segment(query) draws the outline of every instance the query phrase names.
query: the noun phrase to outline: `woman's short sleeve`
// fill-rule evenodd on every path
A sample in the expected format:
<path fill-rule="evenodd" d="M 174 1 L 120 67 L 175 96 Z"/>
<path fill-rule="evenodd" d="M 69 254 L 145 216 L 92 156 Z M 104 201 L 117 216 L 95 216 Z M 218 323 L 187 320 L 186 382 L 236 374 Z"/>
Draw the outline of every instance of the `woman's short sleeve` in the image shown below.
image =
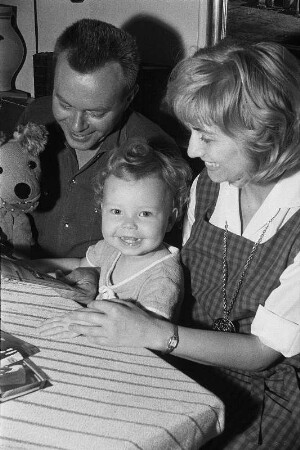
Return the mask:
<path fill-rule="evenodd" d="M 264 306 L 260 305 L 253 320 L 251 328 L 251 333 L 259 337 L 262 342 L 266 345 L 281 353 L 286 357 L 290 357 L 300 353 L 300 252 L 292 264 L 285 269 L 280 278 L 280 283 L 279 287 L 272 291 Z"/>

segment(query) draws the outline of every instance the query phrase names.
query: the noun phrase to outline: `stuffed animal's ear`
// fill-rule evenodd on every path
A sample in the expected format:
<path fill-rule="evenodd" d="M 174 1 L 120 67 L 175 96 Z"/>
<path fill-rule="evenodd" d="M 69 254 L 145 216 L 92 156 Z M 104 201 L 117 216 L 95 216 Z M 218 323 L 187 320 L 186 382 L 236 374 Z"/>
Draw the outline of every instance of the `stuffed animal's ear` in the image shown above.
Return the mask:
<path fill-rule="evenodd" d="M 36 156 L 44 150 L 47 142 L 48 131 L 46 130 L 45 126 L 29 122 L 24 126 L 20 124 L 14 134 L 14 139 L 16 139 L 24 150 L 28 151 L 32 155 Z"/>

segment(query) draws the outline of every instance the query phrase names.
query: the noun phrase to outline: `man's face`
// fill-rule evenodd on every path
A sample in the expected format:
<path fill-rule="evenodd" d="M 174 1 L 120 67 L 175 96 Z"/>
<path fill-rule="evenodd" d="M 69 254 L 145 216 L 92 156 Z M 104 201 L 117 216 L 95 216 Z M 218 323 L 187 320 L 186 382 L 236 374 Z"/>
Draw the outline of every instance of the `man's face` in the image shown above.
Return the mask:
<path fill-rule="evenodd" d="M 82 74 L 75 71 L 69 66 L 65 54 L 61 54 L 58 59 L 55 71 L 53 98 L 53 110 L 54 116 L 64 132 L 67 141 L 69 145 L 77 150 L 93 150 L 98 148 L 100 142 L 113 130 L 118 123 L 133 97 L 132 93 L 126 93 L 126 86 L 122 69 L 118 63 L 114 62 L 109 62 L 102 68 L 94 72 L 86 74 Z"/>

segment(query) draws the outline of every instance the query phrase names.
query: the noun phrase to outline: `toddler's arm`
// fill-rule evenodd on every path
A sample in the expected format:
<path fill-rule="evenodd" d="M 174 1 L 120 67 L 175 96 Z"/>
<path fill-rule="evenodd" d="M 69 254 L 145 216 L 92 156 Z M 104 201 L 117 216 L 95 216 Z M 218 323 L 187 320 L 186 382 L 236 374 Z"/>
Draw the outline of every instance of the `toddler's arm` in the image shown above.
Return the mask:
<path fill-rule="evenodd" d="M 48 259 L 24 260 L 23 261 L 24 265 L 28 266 L 38 271 L 46 273 L 55 273 L 56 270 L 60 270 L 66 273 L 70 272 L 75 269 L 79 267 L 88 267 L 90 266 L 86 259 L 87 258 L 46 258 Z"/>

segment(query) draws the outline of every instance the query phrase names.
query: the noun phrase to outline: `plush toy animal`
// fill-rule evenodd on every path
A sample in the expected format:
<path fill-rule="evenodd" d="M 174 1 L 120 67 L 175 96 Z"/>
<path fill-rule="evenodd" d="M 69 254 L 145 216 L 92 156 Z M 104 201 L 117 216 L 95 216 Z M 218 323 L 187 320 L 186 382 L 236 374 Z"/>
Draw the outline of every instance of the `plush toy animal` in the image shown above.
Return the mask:
<path fill-rule="evenodd" d="M 41 171 L 39 155 L 44 149 L 47 141 L 47 132 L 45 127 L 31 123 L 26 124 L 28 125 L 18 127 L 14 134 L 12 139 L 6 140 L 5 136 L 1 133 L 0 142 L 0 237 L 1 249 L 4 253 L 25 256 L 30 256 L 30 249 L 33 244 L 32 230 L 30 220 L 28 214 L 36 208 L 38 204 L 40 196 L 40 177 Z"/>

